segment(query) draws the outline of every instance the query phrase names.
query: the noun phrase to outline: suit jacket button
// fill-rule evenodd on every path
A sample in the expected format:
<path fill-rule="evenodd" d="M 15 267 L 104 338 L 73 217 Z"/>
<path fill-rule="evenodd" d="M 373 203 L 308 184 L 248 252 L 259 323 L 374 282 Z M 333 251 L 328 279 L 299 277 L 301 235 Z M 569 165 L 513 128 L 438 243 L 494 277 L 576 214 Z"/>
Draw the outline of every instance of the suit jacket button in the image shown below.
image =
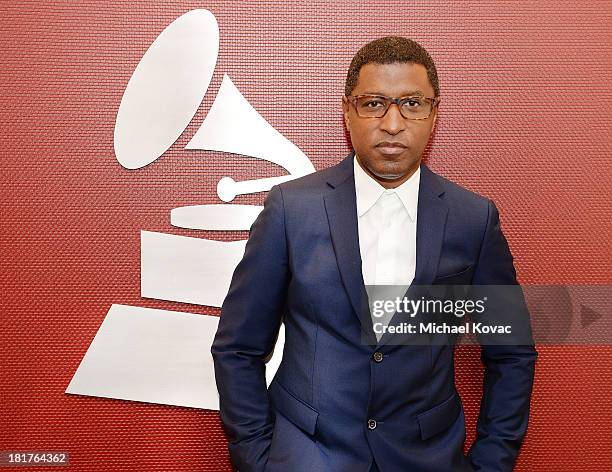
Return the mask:
<path fill-rule="evenodd" d="M 372 430 L 376 428 L 377 424 L 376 420 L 372 419 L 368 419 L 367 423 L 368 429 Z"/>
<path fill-rule="evenodd" d="M 373 353 L 373 357 L 374 361 L 378 363 L 382 362 L 384 357 L 382 353 L 378 351 L 377 351 Z"/>

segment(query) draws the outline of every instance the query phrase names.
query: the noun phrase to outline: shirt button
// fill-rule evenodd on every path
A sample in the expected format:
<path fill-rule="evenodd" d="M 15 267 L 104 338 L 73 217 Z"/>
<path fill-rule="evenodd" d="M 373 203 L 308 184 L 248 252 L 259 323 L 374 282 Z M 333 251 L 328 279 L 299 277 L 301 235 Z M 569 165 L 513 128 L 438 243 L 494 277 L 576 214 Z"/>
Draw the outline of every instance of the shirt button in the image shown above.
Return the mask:
<path fill-rule="evenodd" d="M 368 429 L 372 430 L 376 428 L 377 424 L 376 420 L 372 419 L 368 419 L 367 425 L 368 427 Z"/>
<path fill-rule="evenodd" d="M 378 351 L 377 351 L 373 353 L 373 357 L 374 361 L 378 363 L 382 362 L 384 357 L 382 353 Z"/>

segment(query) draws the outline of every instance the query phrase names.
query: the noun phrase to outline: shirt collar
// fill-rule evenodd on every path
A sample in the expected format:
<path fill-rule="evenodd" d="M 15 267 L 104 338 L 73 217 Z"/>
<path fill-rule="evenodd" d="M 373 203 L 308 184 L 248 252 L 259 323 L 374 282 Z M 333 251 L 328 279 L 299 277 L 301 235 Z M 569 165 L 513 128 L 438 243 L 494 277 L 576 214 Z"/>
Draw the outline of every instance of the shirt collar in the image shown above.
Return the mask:
<path fill-rule="evenodd" d="M 355 154 L 354 161 L 354 174 L 356 194 L 357 213 L 360 218 L 363 215 L 372 207 L 385 191 L 389 193 L 396 193 L 402 202 L 407 211 L 411 221 L 415 221 L 417 212 L 418 198 L 418 194 L 420 182 L 420 165 L 407 181 L 394 189 L 386 189 L 370 176 L 359 164 Z"/>

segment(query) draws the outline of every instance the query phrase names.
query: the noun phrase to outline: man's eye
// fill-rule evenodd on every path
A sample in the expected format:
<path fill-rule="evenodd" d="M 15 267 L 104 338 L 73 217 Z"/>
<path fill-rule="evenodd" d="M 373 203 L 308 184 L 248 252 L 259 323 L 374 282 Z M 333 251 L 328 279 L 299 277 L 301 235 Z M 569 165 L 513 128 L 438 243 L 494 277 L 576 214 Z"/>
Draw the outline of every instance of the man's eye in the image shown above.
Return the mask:
<path fill-rule="evenodd" d="M 369 108 L 375 108 L 383 106 L 383 105 L 382 101 L 378 100 L 367 100 L 363 105 L 364 107 Z"/>
<path fill-rule="evenodd" d="M 405 100 L 404 105 L 410 108 L 413 108 L 418 107 L 423 105 L 423 101 L 421 99 L 417 98 L 410 98 Z"/>

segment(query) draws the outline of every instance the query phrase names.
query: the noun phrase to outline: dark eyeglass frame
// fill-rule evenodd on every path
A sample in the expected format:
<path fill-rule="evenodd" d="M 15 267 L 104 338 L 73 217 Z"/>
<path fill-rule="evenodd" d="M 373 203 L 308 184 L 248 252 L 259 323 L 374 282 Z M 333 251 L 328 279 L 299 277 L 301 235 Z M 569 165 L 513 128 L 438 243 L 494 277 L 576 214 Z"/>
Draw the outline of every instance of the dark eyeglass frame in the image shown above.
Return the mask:
<path fill-rule="evenodd" d="M 405 119 L 416 120 L 424 120 L 429 118 L 434 108 L 438 106 L 441 100 L 441 96 L 433 97 L 426 97 L 419 95 L 409 95 L 397 98 L 374 94 L 364 94 L 360 95 L 351 95 L 345 98 L 353 105 L 357 114 L 360 118 L 375 118 L 379 119 L 384 117 L 392 104 L 396 104 L 400 113 Z M 386 100 L 390 103 L 389 104 L 381 117 L 367 116 L 363 116 L 359 114 L 359 111 L 356 103 L 358 99 L 367 97 L 372 98 L 378 98 Z M 404 100 L 411 99 L 428 99 L 431 103 L 431 108 L 427 117 L 421 118 L 414 118 L 405 116 L 400 105 L 401 105 Z"/>

